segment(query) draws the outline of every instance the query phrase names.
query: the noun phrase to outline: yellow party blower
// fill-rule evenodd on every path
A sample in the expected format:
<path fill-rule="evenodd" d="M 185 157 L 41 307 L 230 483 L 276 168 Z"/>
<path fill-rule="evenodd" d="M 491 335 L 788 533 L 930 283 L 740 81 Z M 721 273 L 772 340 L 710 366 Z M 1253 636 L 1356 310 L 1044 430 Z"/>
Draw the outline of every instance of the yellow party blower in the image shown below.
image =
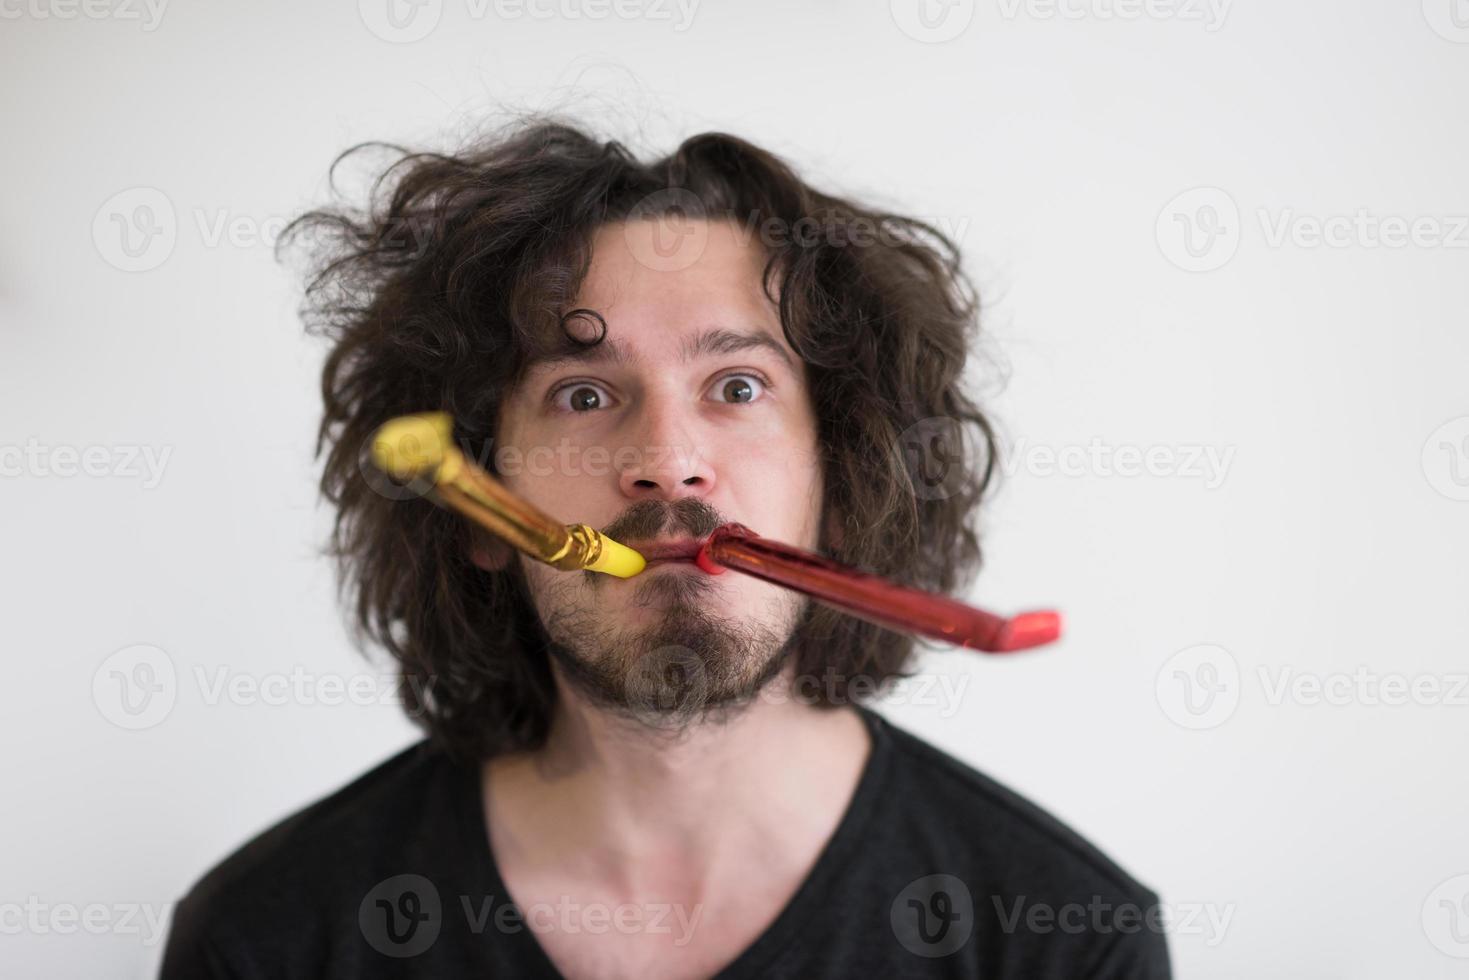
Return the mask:
<path fill-rule="evenodd" d="M 429 496 L 440 505 L 459 512 L 532 557 L 565 571 L 590 570 L 628 579 L 645 570 L 644 556 L 584 524 L 564 525 L 517 496 L 463 454 L 452 442 L 452 417 L 443 411 L 398 417 L 381 426 L 374 437 L 370 454 L 375 465 L 393 478 L 404 482 L 427 476 L 434 482 Z"/>

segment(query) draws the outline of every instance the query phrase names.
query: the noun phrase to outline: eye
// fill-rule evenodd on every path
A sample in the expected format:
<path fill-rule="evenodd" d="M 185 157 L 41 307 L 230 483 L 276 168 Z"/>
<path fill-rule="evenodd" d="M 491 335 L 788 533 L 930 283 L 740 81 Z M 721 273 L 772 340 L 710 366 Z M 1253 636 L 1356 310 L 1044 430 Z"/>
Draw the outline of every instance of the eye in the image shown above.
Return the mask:
<path fill-rule="evenodd" d="M 611 401 L 604 389 L 592 382 L 578 381 L 566 384 L 553 391 L 550 397 L 551 404 L 556 410 L 573 413 L 584 413 L 598 410 Z"/>
<path fill-rule="evenodd" d="M 714 384 L 714 390 L 719 397 L 714 400 L 737 404 L 753 402 L 758 399 L 768 387 L 768 383 L 758 375 L 746 373 L 727 375 Z"/>

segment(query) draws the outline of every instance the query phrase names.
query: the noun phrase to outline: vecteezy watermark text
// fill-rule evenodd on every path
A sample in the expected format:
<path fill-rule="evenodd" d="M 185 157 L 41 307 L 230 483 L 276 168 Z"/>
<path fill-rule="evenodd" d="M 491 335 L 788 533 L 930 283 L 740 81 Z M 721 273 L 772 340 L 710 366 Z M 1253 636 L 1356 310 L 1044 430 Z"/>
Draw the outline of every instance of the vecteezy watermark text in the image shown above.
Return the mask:
<path fill-rule="evenodd" d="M 1269 249 L 1397 250 L 1406 249 L 1455 251 L 1469 248 L 1469 214 L 1398 214 L 1362 207 L 1335 213 L 1311 213 L 1284 206 L 1255 208 L 1254 217 L 1260 240 Z M 1168 202 L 1157 216 L 1154 234 L 1163 257 L 1186 272 L 1209 272 L 1224 267 L 1238 253 L 1249 225 L 1231 194 L 1219 187 L 1205 186 L 1183 191 Z"/>
<path fill-rule="evenodd" d="M 43 444 L 33 437 L 22 444 L 0 445 L 0 477 L 70 478 L 75 477 L 142 479 L 143 489 L 154 489 L 160 482 L 174 447 L 124 444 L 75 446 Z"/>
<path fill-rule="evenodd" d="M 1387 708 L 1406 706 L 1453 709 L 1469 707 L 1469 672 L 1381 672 L 1361 663 L 1350 670 L 1304 671 L 1290 665 L 1258 665 L 1253 674 L 1242 671 L 1236 657 L 1226 648 L 1213 644 L 1199 644 L 1176 652 L 1163 663 L 1156 676 L 1156 697 L 1164 715 L 1181 727 L 1198 730 L 1216 728 L 1235 714 L 1253 680 L 1258 686 L 1257 696 L 1265 707 L 1342 707 Z"/>
<path fill-rule="evenodd" d="M 1056 475 L 1070 477 L 1141 477 L 1199 479 L 1208 490 L 1217 489 L 1225 480 L 1238 447 L 1190 444 L 1114 445 L 1094 436 L 1086 445 L 1032 445 L 1023 437 L 1007 452 L 1002 454 L 1001 469 L 1008 478 L 1023 470 L 1028 475 L 1045 478 Z"/>
<path fill-rule="evenodd" d="M 476 23 L 491 18 L 505 22 L 529 21 L 594 22 L 617 20 L 671 24 L 675 33 L 684 33 L 692 26 L 701 0 L 463 0 L 463 14 Z M 359 0 L 359 15 L 366 28 L 379 39 L 396 44 L 419 42 L 435 31 L 444 13 L 445 0 Z"/>
<path fill-rule="evenodd" d="M 997 0 L 1001 16 L 1007 20 L 1019 19 L 1080 21 L 1085 20 L 1108 21 L 1172 21 L 1201 23 L 1207 33 L 1216 32 L 1224 26 L 1233 0 Z"/>
<path fill-rule="evenodd" d="M 133 903 L 100 903 L 47 902 L 35 895 L 29 895 L 24 902 L 0 902 L 0 935 L 71 935 L 82 932 L 94 935 L 140 936 L 142 945 L 150 947 L 158 943 L 164 933 L 164 926 L 171 904 Z"/>
<path fill-rule="evenodd" d="M 603 935 L 608 933 L 670 935 L 673 947 L 687 946 L 702 917 L 703 903 L 691 906 L 666 902 L 610 904 L 578 901 L 567 895 L 521 906 L 507 896 L 459 894 L 456 903 L 469 933 L 480 935 L 491 929 L 500 934 L 513 934 L 528 928 L 532 932 Z M 381 880 L 368 891 L 359 905 L 358 922 L 363 938 L 377 951 L 390 957 L 403 958 L 419 955 L 435 944 L 449 909 L 433 880 L 421 874 L 405 873 Z"/>
<path fill-rule="evenodd" d="M 1087 902 L 1054 903 L 1031 901 L 1025 896 L 1004 897 L 995 894 L 991 899 L 1001 930 L 1008 935 L 1023 932 L 1040 935 L 1059 933 L 1073 935 L 1085 933 L 1099 934 L 1114 933 L 1130 934 L 1144 931 L 1203 937 L 1206 945 L 1215 946 L 1222 942 L 1235 912 L 1234 902 L 1227 904 L 1188 902 L 1141 905 L 1131 902 L 1111 902 L 1098 895 L 1091 896 Z"/>
<path fill-rule="evenodd" d="M 298 665 L 288 671 L 246 673 L 225 665 L 208 668 L 195 664 L 189 676 L 199 701 L 207 706 L 254 707 L 258 706 L 357 707 L 394 706 L 412 716 L 420 711 L 433 690 L 434 677 L 402 676 L 397 672 L 344 674 L 311 672 Z M 167 652 L 150 644 L 135 644 L 114 652 L 100 663 L 92 678 L 92 701 L 104 718 L 122 729 L 141 730 L 157 726 L 170 715 L 180 696 L 179 673 Z"/>
<path fill-rule="evenodd" d="M 92 20 L 141 21 L 141 31 L 153 32 L 160 24 L 169 0 L 0 0 L 0 20 L 13 20 L 24 19 L 69 21 L 78 19 Z"/>

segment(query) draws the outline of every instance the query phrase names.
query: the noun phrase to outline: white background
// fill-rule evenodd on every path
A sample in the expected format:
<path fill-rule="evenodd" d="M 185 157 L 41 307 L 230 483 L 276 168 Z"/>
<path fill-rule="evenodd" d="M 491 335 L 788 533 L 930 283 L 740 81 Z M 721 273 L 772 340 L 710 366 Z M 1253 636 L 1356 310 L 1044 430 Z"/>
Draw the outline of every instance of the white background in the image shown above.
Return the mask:
<path fill-rule="evenodd" d="M 568 109 L 640 152 L 666 152 L 687 135 L 720 128 L 770 146 L 820 185 L 928 217 L 959 236 L 985 297 L 990 350 L 974 367 L 1014 453 L 988 518 L 988 566 L 971 598 L 1002 610 L 1054 604 L 1068 616 L 1063 644 L 1008 660 L 936 651 L 924 669 L 950 686 L 884 709 L 890 717 L 1050 808 L 1195 921 L 1169 938 L 1181 977 L 1463 977 L 1469 964 L 1468 870 L 1469 618 L 1469 335 L 1467 331 L 1469 4 L 1447 0 L 1285 4 L 1246 0 L 1211 9 L 1192 0 L 933 3 L 927 30 L 910 4 L 706 0 L 685 17 L 670 4 L 522 8 L 436 0 L 387 20 L 387 1 L 76 6 L 58 0 L 0 0 L 0 421 L 5 669 L 0 705 L 0 971 L 7 976 L 147 976 L 162 949 L 147 924 L 217 859 L 269 823 L 327 792 L 416 737 L 395 707 L 215 696 L 220 679 L 345 678 L 386 670 L 353 652 L 335 605 L 312 455 L 321 349 L 295 320 L 300 283 L 267 247 L 283 219 L 324 200 L 326 165 L 350 143 L 375 137 L 443 148 L 495 119 L 496 107 Z M 140 643 L 161 650 L 176 682 L 149 727 L 128 731 L 111 682 Z M 176 232 L 130 260 L 117 226 L 161 199 Z M 65 475 L 69 450 L 99 447 L 101 475 Z M 1155 451 L 1155 474 L 1118 475 L 1123 448 Z M 167 454 L 160 474 L 123 459 L 133 448 Z M 65 918 L 99 903 L 98 935 Z M 1332 246 L 1311 239 L 1313 221 L 1342 234 Z M 1421 694 L 1390 705 L 1394 677 Z M 1190 458 L 1206 449 L 1228 464 L 1212 471 Z M 1418 218 L 1418 242 L 1385 243 Z M 1051 469 L 1048 452 L 1082 466 Z"/>

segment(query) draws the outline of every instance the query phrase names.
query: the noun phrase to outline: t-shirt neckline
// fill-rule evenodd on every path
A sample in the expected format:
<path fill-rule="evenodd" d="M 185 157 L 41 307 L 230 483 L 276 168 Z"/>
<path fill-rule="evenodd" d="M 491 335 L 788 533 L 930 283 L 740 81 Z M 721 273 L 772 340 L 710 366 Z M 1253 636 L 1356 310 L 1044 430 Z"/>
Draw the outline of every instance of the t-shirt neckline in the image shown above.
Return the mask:
<path fill-rule="evenodd" d="M 854 705 L 871 738 L 871 748 L 864 769 L 839 823 L 796 892 L 773 921 L 751 944 L 715 975 L 714 980 L 734 980 L 762 975 L 770 962 L 802 932 L 811 915 L 820 907 L 833 907 L 825 898 L 833 894 L 840 877 L 850 869 L 857 843 L 863 839 L 870 818 L 883 791 L 891 766 L 891 740 L 882 717 L 862 704 Z M 502 878 L 492 849 L 483 801 L 479 767 L 459 767 L 459 804 L 465 852 L 473 856 L 468 864 L 474 880 L 486 883 L 486 894 L 513 901 Z M 528 925 L 523 924 L 507 937 L 520 955 L 534 961 L 545 976 L 562 977 Z"/>

